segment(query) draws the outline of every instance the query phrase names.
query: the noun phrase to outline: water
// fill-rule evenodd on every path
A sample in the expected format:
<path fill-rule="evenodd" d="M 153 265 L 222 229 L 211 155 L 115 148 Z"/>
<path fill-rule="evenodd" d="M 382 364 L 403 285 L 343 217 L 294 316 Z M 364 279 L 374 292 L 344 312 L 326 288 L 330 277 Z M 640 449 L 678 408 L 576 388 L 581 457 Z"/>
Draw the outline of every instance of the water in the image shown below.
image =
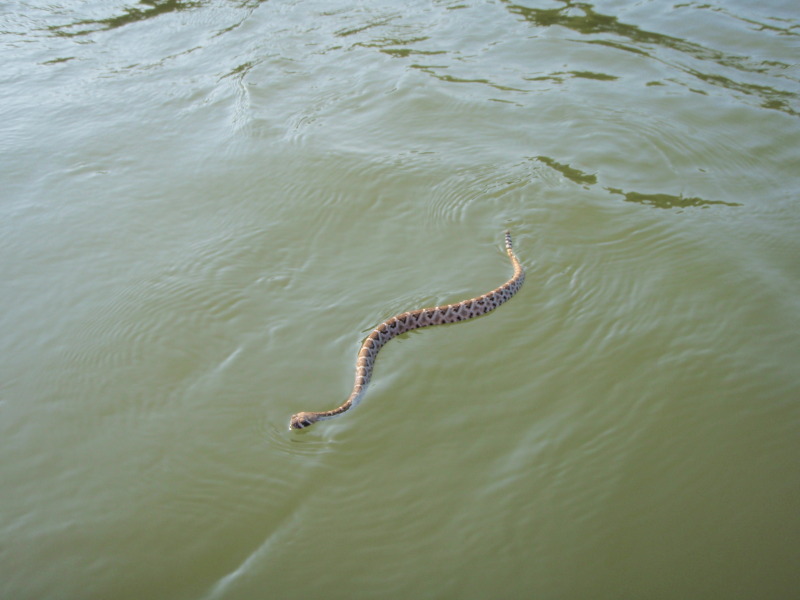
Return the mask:
<path fill-rule="evenodd" d="M 0 333 L 0 483 L 0 595 L 4 598 L 704 598 L 789 598 L 799 589 L 800 247 L 799 10 L 794 2 L 406 2 L 64 2 L 6 2 L 0 10 L 0 182 Z M 509 227 L 529 276 L 521 293 L 495 313 L 474 322 L 413 332 L 385 346 L 363 405 L 341 418 L 294 434 L 286 429 L 292 412 L 333 408 L 349 394 L 358 345 L 372 326 L 396 312 L 482 294 L 510 277 L 501 234 Z"/>

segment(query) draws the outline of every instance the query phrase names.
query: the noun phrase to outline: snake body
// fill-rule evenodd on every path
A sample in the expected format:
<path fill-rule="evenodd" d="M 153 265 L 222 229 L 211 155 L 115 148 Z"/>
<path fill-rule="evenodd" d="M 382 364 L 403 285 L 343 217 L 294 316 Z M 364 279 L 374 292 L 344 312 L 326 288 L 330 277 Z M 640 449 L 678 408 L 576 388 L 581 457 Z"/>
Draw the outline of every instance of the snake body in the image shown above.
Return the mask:
<path fill-rule="evenodd" d="M 318 412 L 300 412 L 293 415 L 290 421 L 290 429 L 302 429 L 320 420 L 329 419 L 344 413 L 360 401 L 371 378 L 376 357 L 380 349 L 391 339 L 406 332 L 419 328 L 468 320 L 489 313 L 510 299 L 523 285 L 525 274 L 520 263 L 513 250 L 510 232 L 505 232 L 505 247 L 514 269 L 513 276 L 504 284 L 485 294 L 450 305 L 419 309 L 394 316 L 378 325 L 363 342 L 357 358 L 355 382 L 351 395 L 339 406 L 331 410 Z"/>

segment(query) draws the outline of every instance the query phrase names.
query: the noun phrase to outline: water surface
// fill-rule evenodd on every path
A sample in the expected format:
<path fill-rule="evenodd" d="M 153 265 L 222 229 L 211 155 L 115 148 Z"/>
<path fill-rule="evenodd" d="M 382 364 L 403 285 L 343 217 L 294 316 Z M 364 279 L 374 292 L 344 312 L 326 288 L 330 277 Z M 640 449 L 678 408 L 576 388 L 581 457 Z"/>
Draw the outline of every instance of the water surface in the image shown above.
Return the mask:
<path fill-rule="evenodd" d="M 800 11 L 794 2 L 426 2 L 62 1 L 7 2 L 0 10 L 0 178 L 3 190 L 0 206 L 0 449 L 0 596 L 11 598 L 704 598 L 788 598 L 799 588 L 800 262 L 800 181 Z M 365 402 L 342 418 L 294 434 L 286 428 L 292 412 L 333 408 L 349 394 L 358 345 L 376 323 L 403 310 L 461 300 L 490 290 L 511 276 L 501 237 L 508 227 L 529 276 L 521 292 L 498 312 L 472 322 L 411 332 L 383 348 Z"/>

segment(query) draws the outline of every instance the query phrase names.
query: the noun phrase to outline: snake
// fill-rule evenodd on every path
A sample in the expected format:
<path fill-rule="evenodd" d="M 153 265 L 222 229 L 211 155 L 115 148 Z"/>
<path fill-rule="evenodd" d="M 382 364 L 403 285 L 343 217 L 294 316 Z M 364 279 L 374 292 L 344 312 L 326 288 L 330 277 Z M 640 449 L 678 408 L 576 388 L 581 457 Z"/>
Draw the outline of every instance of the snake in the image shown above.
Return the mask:
<path fill-rule="evenodd" d="M 290 418 L 290 429 L 297 430 L 305 428 L 318 421 L 330 419 L 343 414 L 358 403 L 362 398 L 371 379 L 376 358 L 379 351 L 389 340 L 414 329 L 469 320 L 491 312 L 509 300 L 517 293 L 524 283 L 525 273 L 513 249 L 511 234 L 505 231 L 505 248 L 513 267 L 513 276 L 505 283 L 485 294 L 456 303 L 428 308 L 424 308 L 398 314 L 377 325 L 364 341 L 358 353 L 354 387 L 349 397 L 339 406 L 331 410 L 315 412 L 311 411 L 298 412 Z"/>

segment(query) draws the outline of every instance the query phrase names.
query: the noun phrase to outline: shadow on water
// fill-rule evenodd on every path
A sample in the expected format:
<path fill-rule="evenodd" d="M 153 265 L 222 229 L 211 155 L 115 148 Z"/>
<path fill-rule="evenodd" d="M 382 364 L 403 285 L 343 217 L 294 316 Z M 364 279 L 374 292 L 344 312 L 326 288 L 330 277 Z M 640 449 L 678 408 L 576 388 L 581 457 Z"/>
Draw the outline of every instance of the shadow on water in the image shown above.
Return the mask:
<path fill-rule="evenodd" d="M 577 184 L 586 187 L 597 183 L 597 177 L 593 174 L 588 174 L 574 168 L 567 164 L 560 163 L 549 157 L 543 156 L 537 156 L 536 159 L 551 168 L 561 173 L 564 177 Z"/>
<path fill-rule="evenodd" d="M 626 202 L 638 203 L 664 209 L 678 208 L 699 207 L 705 208 L 712 205 L 722 205 L 730 207 L 738 207 L 742 204 L 717 200 L 707 200 L 697 197 L 686 197 L 679 195 L 660 193 L 647 194 L 638 192 L 628 192 L 616 188 L 606 187 L 605 189 L 611 194 L 623 196 Z M 556 171 L 570 181 L 587 189 L 597 183 L 597 175 L 584 172 L 567 164 L 560 163 L 552 158 L 544 156 L 538 156 L 534 159 Z"/>
<path fill-rule="evenodd" d="M 583 35 L 610 34 L 634 44 L 630 45 L 616 40 L 596 39 L 583 42 L 606 46 L 657 59 L 709 85 L 720 87 L 760 99 L 762 107 L 780 111 L 793 116 L 800 115 L 789 103 L 797 98 L 797 94 L 767 86 L 744 83 L 716 74 L 711 74 L 651 55 L 651 50 L 661 48 L 679 52 L 699 61 L 709 61 L 721 66 L 748 73 L 763 74 L 796 80 L 778 71 L 787 70 L 791 65 L 777 61 L 763 62 L 754 62 L 747 57 L 732 55 L 672 36 L 643 29 L 635 25 L 622 22 L 615 16 L 598 13 L 590 3 L 558 0 L 564 4 L 561 8 L 543 9 L 526 7 L 503 0 L 508 10 L 533 25 L 543 28 L 557 26 L 569 29 Z M 796 25 L 782 28 L 746 20 L 749 24 L 764 30 L 773 31 L 780 35 L 799 36 Z M 688 5 L 678 5 L 674 8 L 693 8 Z M 742 20 L 726 12 L 732 18 Z"/>
<path fill-rule="evenodd" d="M 567 79 L 573 78 L 578 79 L 588 79 L 598 81 L 614 81 L 620 79 L 617 76 L 604 73 L 588 71 L 575 71 L 554 72 L 544 76 L 529 78 L 525 79 L 529 81 L 550 81 L 556 83 L 562 83 Z"/>
<path fill-rule="evenodd" d="M 742 206 L 741 204 L 722 201 L 706 200 L 696 197 L 687 197 L 661 193 L 651 194 L 646 194 L 635 192 L 626 192 L 620 189 L 612 188 L 606 188 L 609 193 L 614 194 L 622 195 L 626 202 L 630 202 L 642 204 L 664 209 L 696 207 L 705 208 L 712 205 L 722 205 L 732 207 Z"/>
<path fill-rule="evenodd" d="M 208 3 L 200 1 L 168 0 L 162 1 L 152 0 L 140 0 L 138 7 L 127 8 L 123 10 L 122 14 L 102 19 L 86 19 L 63 25 L 53 26 L 47 28 L 56 36 L 70 37 L 86 35 L 99 31 L 116 29 L 130 24 L 145 21 L 169 13 L 185 11 L 202 7 Z"/>

